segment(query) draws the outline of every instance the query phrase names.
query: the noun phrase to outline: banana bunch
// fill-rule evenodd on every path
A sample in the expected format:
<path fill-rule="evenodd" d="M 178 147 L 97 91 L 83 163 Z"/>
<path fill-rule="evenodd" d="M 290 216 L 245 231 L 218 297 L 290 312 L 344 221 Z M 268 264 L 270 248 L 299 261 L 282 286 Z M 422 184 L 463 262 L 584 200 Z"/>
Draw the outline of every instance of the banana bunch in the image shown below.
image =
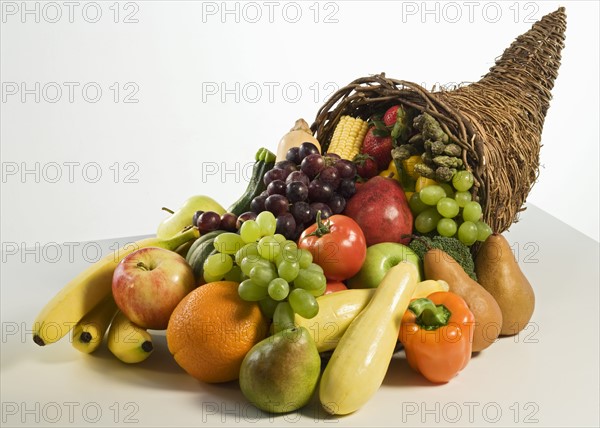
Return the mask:
<path fill-rule="evenodd" d="M 108 330 L 107 339 L 108 349 L 120 360 L 126 363 L 137 363 L 145 360 L 153 352 L 152 337 L 147 331 L 131 322 L 118 308 L 111 295 L 95 307 L 76 324 L 72 331 L 72 344 L 74 348 L 84 353 L 92 353 L 99 347 L 104 337 Z"/>
<path fill-rule="evenodd" d="M 94 352 L 101 344 L 106 333 L 109 350 L 120 360 L 127 363 L 133 363 L 145 360 L 153 350 L 152 338 L 146 330 L 134 324 L 119 311 L 112 295 L 112 279 L 114 271 L 121 260 L 138 249 L 146 247 L 157 247 L 174 251 L 182 245 L 198 237 L 198 228 L 191 228 L 169 239 L 150 238 L 127 244 L 114 253 L 109 254 L 83 271 L 58 292 L 42 309 L 34 322 L 33 329 L 33 339 L 36 344 L 43 346 L 57 342 L 71 331 L 72 347 L 84 353 Z"/>

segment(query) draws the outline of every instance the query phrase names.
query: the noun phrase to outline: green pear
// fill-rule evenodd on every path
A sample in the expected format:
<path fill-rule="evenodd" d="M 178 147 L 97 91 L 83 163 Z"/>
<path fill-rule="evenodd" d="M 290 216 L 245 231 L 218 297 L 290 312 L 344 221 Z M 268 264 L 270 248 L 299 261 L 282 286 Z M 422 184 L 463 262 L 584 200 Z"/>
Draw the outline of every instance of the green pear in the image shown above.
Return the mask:
<path fill-rule="evenodd" d="M 320 373 L 321 360 L 316 345 L 307 329 L 300 327 L 283 330 L 265 339 L 257 344 L 248 352 L 243 361 L 240 370 L 239 381 L 242 393 L 253 404 L 260 409 L 274 413 L 283 413 L 296 410 L 307 404 L 314 392 L 317 385 Z"/>

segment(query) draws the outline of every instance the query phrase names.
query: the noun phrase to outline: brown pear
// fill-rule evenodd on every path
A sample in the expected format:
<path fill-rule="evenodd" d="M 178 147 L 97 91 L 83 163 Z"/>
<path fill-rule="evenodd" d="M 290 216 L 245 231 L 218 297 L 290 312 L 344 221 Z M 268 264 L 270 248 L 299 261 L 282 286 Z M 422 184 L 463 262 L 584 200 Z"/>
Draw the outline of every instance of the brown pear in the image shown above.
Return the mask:
<path fill-rule="evenodd" d="M 501 234 L 491 234 L 479 249 L 475 262 L 475 268 L 478 281 L 496 300 L 502 312 L 503 320 L 501 331 L 501 335 L 515 335 L 524 328 L 530 320 L 534 310 L 535 300 L 533 288 L 521 270 L 507 241 Z"/>
<path fill-rule="evenodd" d="M 479 284 L 473 280 L 453 258 L 443 251 L 438 249 L 431 249 L 424 255 L 424 272 L 426 279 L 444 280 L 448 283 L 450 291 L 462 297 L 475 317 L 475 322 L 473 338 L 473 352 L 478 352 L 488 347 L 496 341 L 500 333 L 502 324 L 502 312 L 494 297 Z"/>

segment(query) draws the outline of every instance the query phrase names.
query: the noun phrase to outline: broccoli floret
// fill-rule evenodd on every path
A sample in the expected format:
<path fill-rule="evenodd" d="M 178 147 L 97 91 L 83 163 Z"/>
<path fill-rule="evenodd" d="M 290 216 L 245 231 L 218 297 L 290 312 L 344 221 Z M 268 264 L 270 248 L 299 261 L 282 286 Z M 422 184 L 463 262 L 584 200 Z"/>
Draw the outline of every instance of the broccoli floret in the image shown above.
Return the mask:
<path fill-rule="evenodd" d="M 457 239 L 451 237 L 435 236 L 432 238 L 424 236 L 419 236 L 418 238 L 414 239 L 410 242 L 409 246 L 419 257 L 422 261 L 425 254 L 429 249 L 436 248 L 445 252 L 453 258 L 465 271 L 473 280 L 477 281 L 473 258 L 469 249 L 469 248 Z"/>

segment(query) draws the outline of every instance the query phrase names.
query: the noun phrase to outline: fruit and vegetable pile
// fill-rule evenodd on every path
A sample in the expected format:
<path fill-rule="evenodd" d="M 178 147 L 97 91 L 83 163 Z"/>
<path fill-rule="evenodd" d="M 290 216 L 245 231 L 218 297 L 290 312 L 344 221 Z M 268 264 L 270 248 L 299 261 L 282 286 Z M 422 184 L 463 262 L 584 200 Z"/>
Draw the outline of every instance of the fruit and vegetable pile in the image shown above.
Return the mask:
<path fill-rule="evenodd" d="M 396 105 L 367 119 L 341 116 L 325 154 L 302 118 L 281 140 L 275 154 L 263 147 L 256 154 L 252 176 L 243 195 L 227 210 L 209 196 L 199 195 L 190 198 L 159 225 L 156 236 L 125 247 L 95 263 L 64 287 L 42 310 L 34 325 L 34 342 L 41 346 L 51 344 L 70 333 L 74 348 L 89 354 L 104 343 L 122 363 L 139 363 L 152 355 L 152 330 L 165 330 L 168 348 L 176 362 L 198 381 L 212 383 L 238 381 L 243 394 L 256 408 L 275 413 L 291 412 L 305 405 L 316 392 L 326 412 L 339 415 L 354 412 L 364 405 L 380 387 L 390 364 L 408 364 L 433 384 L 449 382 L 467 368 L 472 354 L 492 346 L 500 336 L 516 334 L 528 324 L 534 309 L 534 292 L 514 258 L 507 240 L 484 223 L 474 178 L 461 157 L 461 148 L 454 144 L 434 117 Z M 391 358 L 402 347 L 406 358 Z"/>

